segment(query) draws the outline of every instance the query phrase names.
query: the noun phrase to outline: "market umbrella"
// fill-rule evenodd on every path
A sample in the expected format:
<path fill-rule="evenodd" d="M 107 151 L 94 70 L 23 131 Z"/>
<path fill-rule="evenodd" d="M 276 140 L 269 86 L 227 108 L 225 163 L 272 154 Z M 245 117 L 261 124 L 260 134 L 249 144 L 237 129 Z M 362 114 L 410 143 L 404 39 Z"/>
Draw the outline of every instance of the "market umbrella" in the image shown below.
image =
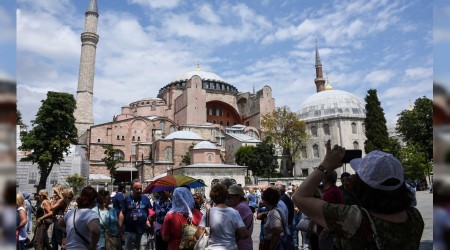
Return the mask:
<path fill-rule="evenodd" d="M 183 175 L 169 175 L 165 176 L 155 180 L 149 184 L 143 192 L 144 193 L 153 193 L 163 191 L 172 190 L 176 187 L 185 186 L 189 188 L 195 188 L 202 187 L 206 186 L 203 181 L 187 176 Z"/>

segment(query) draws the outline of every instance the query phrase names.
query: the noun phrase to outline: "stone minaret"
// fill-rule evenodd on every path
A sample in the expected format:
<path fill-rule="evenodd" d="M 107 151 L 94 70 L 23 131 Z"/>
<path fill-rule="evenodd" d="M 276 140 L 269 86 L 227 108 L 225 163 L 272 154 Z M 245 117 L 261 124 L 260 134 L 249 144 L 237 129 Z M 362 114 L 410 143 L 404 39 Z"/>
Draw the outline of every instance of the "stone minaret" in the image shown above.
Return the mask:
<path fill-rule="evenodd" d="M 317 93 L 325 90 L 325 84 L 326 80 L 324 79 L 322 69 L 322 65 L 320 59 L 317 43 L 316 41 L 316 55 L 315 62 L 316 72 L 316 76 L 315 80 L 316 88 Z"/>
<path fill-rule="evenodd" d="M 99 37 L 96 33 L 99 14 L 97 8 L 97 0 L 91 0 L 88 9 L 85 14 L 85 24 L 84 31 L 81 35 L 82 46 L 81 51 L 80 65 L 76 101 L 76 108 L 74 115 L 76 120 L 75 124 L 78 131 L 78 137 L 86 133 L 87 130 L 94 124 L 93 119 L 93 97 L 94 75 L 96 51 L 96 45 L 99 41 Z"/>

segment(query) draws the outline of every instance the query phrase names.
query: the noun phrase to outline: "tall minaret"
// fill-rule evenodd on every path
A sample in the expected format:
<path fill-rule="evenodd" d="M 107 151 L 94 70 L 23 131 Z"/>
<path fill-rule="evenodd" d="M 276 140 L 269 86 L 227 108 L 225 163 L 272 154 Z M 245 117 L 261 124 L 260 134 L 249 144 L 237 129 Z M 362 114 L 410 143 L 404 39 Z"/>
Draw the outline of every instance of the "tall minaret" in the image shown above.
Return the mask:
<path fill-rule="evenodd" d="M 325 90 L 325 84 L 326 80 L 323 78 L 322 65 L 320 59 L 317 43 L 317 40 L 316 42 L 316 53 L 315 62 L 316 72 L 316 76 L 315 80 L 316 88 L 317 93 Z"/>
<path fill-rule="evenodd" d="M 80 64 L 77 93 L 76 102 L 76 108 L 74 115 L 76 120 L 75 124 L 78 131 L 78 138 L 82 135 L 94 124 L 93 119 L 93 97 L 94 75 L 95 68 L 96 46 L 99 40 L 99 36 L 96 34 L 97 30 L 98 17 L 99 17 L 97 6 L 97 0 L 91 0 L 88 9 L 85 14 L 85 24 L 84 31 L 81 35 L 81 43 L 82 41 Z"/>

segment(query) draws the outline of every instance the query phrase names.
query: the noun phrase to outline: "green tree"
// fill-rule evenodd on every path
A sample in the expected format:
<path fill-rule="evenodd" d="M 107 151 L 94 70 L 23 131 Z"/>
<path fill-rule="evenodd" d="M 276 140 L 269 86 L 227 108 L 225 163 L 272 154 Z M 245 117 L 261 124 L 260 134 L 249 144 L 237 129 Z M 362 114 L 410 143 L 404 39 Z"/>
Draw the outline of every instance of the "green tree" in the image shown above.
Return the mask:
<path fill-rule="evenodd" d="M 306 131 L 306 126 L 304 122 L 300 120 L 297 114 L 291 111 L 287 106 L 277 108 L 272 112 L 263 116 L 261 122 L 262 129 L 265 136 L 270 137 L 272 142 L 279 145 L 283 151 L 283 157 L 286 161 L 286 172 L 292 172 L 295 164 L 295 161 L 298 157 L 298 153 L 302 145 L 305 146 L 308 138 Z"/>
<path fill-rule="evenodd" d="M 113 179 L 114 179 L 116 175 L 117 163 L 121 162 L 124 158 L 121 156 L 117 156 L 116 151 L 113 147 L 112 145 L 102 145 L 102 146 L 105 150 L 104 152 L 105 156 L 101 160 L 106 166 L 110 174 L 111 180 L 111 189 L 113 185 Z"/>
<path fill-rule="evenodd" d="M 254 153 L 255 147 L 253 146 L 240 146 L 236 152 L 235 155 L 235 162 L 239 165 L 243 166 L 247 166 L 251 171 L 254 164 L 255 160 Z"/>
<path fill-rule="evenodd" d="M 24 125 L 22 118 L 22 114 L 21 114 L 20 110 L 17 109 L 16 112 L 16 125 Z"/>
<path fill-rule="evenodd" d="M 71 186 L 75 194 L 78 194 L 85 185 L 86 183 L 85 178 L 80 175 L 77 173 L 74 174 L 69 176 L 68 176 L 65 178 L 67 183 Z"/>
<path fill-rule="evenodd" d="M 188 165 L 191 164 L 190 159 L 191 161 L 190 157 L 190 153 L 192 149 L 193 149 L 196 144 L 194 143 L 192 143 L 189 147 L 187 152 L 182 156 L 182 160 L 181 160 L 180 164 Z"/>
<path fill-rule="evenodd" d="M 263 141 L 256 146 L 253 151 L 254 155 L 254 162 L 253 160 L 254 165 L 251 166 L 253 174 L 258 176 L 271 177 L 274 175 L 278 165 L 276 160 L 277 158 L 275 147 L 275 145 L 271 143 L 271 137 L 266 137 Z"/>
<path fill-rule="evenodd" d="M 399 159 L 403 166 L 404 170 L 405 178 L 413 180 L 420 180 L 424 178 L 428 174 L 430 167 L 430 161 L 427 160 L 425 152 L 420 152 L 420 148 L 413 144 L 410 144 L 400 150 L 398 159 Z"/>
<path fill-rule="evenodd" d="M 367 94 L 365 98 L 366 103 L 365 107 L 366 111 L 365 126 L 365 132 L 367 139 L 365 142 L 365 152 L 368 153 L 374 150 L 380 150 L 392 153 L 393 150 L 391 149 L 393 141 L 389 139 L 386 123 L 385 115 L 383 109 L 379 100 L 377 96 L 377 89 L 370 89 Z"/>
<path fill-rule="evenodd" d="M 75 126 L 75 119 L 73 115 L 76 105 L 73 95 L 67 93 L 53 92 L 48 92 L 46 99 L 42 101 L 42 105 L 39 109 L 35 120 L 32 121 L 33 128 L 29 132 L 21 134 L 22 145 L 19 149 L 32 152 L 20 160 L 22 161 L 31 162 L 38 165 L 40 177 L 37 190 L 46 188 L 47 179 L 52 170 L 54 165 L 64 161 L 64 155 L 68 154 L 70 146 L 77 143 L 77 130 Z"/>
<path fill-rule="evenodd" d="M 432 120 L 433 110 L 433 105 L 432 100 L 424 97 L 416 99 L 414 104 L 414 108 L 411 110 L 405 110 L 401 112 L 398 116 L 397 124 L 396 129 L 398 133 L 402 136 L 405 142 L 409 145 L 413 144 L 417 147 L 419 151 L 424 152 L 427 160 L 431 161 L 433 154 L 433 124 Z"/>

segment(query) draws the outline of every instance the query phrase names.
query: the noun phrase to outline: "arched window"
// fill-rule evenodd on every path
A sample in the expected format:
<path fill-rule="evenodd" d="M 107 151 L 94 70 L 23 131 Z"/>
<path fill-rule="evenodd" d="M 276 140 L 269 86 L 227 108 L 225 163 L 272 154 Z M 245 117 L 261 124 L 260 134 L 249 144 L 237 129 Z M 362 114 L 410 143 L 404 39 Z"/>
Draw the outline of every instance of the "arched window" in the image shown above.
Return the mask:
<path fill-rule="evenodd" d="M 175 129 L 174 125 L 171 125 L 169 128 L 169 133 L 171 133 L 175 131 Z"/>
<path fill-rule="evenodd" d="M 124 152 L 122 150 L 116 149 L 114 155 L 114 159 L 116 159 L 120 158 L 124 159 Z"/>
<path fill-rule="evenodd" d="M 308 157 L 307 156 L 306 147 L 304 146 L 302 146 L 300 151 L 301 157 L 302 158 L 304 159 Z"/>
<path fill-rule="evenodd" d="M 211 186 L 212 186 L 219 183 L 219 179 L 213 179 L 211 182 Z"/>
<path fill-rule="evenodd" d="M 319 148 L 317 144 L 316 144 L 314 145 L 313 146 L 313 157 L 318 158 L 319 158 Z"/>
<path fill-rule="evenodd" d="M 353 144 L 353 148 L 355 149 L 359 149 L 359 143 L 356 141 L 354 141 Z"/>
<path fill-rule="evenodd" d="M 351 124 L 352 128 L 352 133 L 355 134 L 357 133 L 357 130 L 356 123 L 353 123 Z"/>
<path fill-rule="evenodd" d="M 165 150 L 165 161 L 171 161 L 173 160 L 172 153 L 172 147 L 166 147 Z"/>
<path fill-rule="evenodd" d="M 328 124 L 324 124 L 323 126 L 324 134 L 326 135 L 330 135 L 330 131 L 329 126 Z"/>
<path fill-rule="evenodd" d="M 313 137 L 317 137 L 317 127 L 316 126 L 312 126 L 311 129 L 311 133 Z"/>
<path fill-rule="evenodd" d="M 213 155 L 212 154 L 208 154 L 207 157 L 207 159 L 210 163 L 213 159 Z"/>

